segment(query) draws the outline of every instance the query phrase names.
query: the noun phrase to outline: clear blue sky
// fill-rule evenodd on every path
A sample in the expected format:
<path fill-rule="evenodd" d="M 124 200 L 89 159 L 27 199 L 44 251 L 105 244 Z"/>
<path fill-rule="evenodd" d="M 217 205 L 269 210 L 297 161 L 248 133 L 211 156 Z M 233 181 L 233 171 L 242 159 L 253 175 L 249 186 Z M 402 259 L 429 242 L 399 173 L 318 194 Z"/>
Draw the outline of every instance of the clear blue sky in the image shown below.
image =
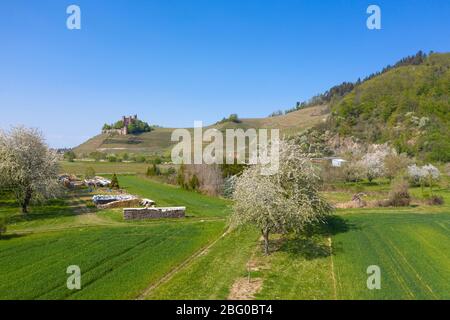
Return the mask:
<path fill-rule="evenodd" d="M 263 117 L 276 110 L 291 108 L 297 101 L 307 99 L 342 81 L 353 81 L 419 50 L 443 52 L 450 52 L 450 0 L 353 1 L 349 0 L 319 1 L 265 0 L 108 0 L 47 0 L 43 1 L 3 0 L 0 5 L 0 127 L 6 129 L 13 125 L 22 124 L 41 128 L 52 147 L 74 146 L 98 133 L 104 122 L 113 122 L 125 114 L 135 114 L 151 123 L 171 127 L 189 127 L 195 119 L 211 123 L 231 113 L 238 113 L 240 117 Z M 366 10 L 369 4 L 378 4 L 382 11 L 382 31 L 371 31 L 366 28 Z M 82 14 L 82 29 L 71 31 L 66 28 L 66 7 L 71 4 L 80 5 Z"/>

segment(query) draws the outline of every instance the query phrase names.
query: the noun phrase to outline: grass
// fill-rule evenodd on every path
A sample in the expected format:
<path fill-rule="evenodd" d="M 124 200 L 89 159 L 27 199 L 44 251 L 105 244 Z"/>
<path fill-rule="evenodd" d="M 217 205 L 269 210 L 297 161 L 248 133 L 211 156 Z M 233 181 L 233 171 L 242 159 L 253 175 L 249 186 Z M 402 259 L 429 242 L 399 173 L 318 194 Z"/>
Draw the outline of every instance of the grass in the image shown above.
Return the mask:
<path fill-rule="evenodd" d="M 77 209 L 84 204 L 80 194 L 49 202 L 40 206 L 33 206 L 31 212 L 25 217 L 19 213 L 19 209 L 11 199 L 3 198 L 0 202 L 0 216 L 8 216 L 8 231 L 0 240 L 0 299 L 135 299 L 147 288 L 203 247 L 217 239 L 224 232 L 226 222 L 224 215 L 227 211 L 228 201 L 211 198 L 134 176 L 121 177 L 119 182 L 130 188 L 130 192 L 147 196 L 151 196 L 163 205 L 184 205 L 187 201 L 189 210 L 201 219 L 176 219 L 166 220 L 160 219 L 143 222 L 126 222 L 122 220 L 120 210 L 101 211 L 92 213 L 84 213 Z M 82 273 L 82 289 L 78 291 L 71 291 L 66 288 L 66 268 L 71 265 L 79 265 Z"/>
<path fill-rule="evenodd" d="M 224 223 L 219 221 L 191 224 L 170 224 L 148 225 L 144 227 L 94 228 L 36 234 L 23 236 L 12 236 L 0 242 L 0 299 L 132 299 L 137 297 L 143 290 L 197 250 L 219 235 L 223 231 Z M 78 291 L 69 291 L 66 286 L 66 268 L 71 265 L 77 265 L 81 268 L 82 289 Z"/>
<path fill-rule="evenodd" d="M 85 197 L 91 196 L 81 191 L 39 206 L 33 206 L 30 214 L 24 218 L 13 201 L 4 196 L 0 201 L 0 216 L 8 216 L 8 232 L 0 240 L 0 299 L 134 299 L 146 292 L 146 299 L 227 299 L 230 289 L 237 279 L 247 276 L 247 263 L 257 266 L 251 272 L 251 277 L 263 279 L 262 289 L 256 293 L 255 299 L 450 299 L 450 194 L 447 188 L 437 187 L 433 192 L 444 197 L 446 204 L 442 206 L 420 206 L 401 208 L 367 208 L 338 210 L 329 223 L 311 238 L 274 235 L 272 245 L 274 252 L 268 257 L 262 255 L 259 231 L 248 228 L 234 231 L 222 237 L 230 210 L 230 201 L 206 196 L 169 185 L 161 184 L 141 176 L 120 174 L 118 183 L 130 193 L 153 199 L 161 206 L 186 206 L 188 217 L 184 219 L 156 220 L 137 222 L 123 221 L 120 210 L 107 210 L 87 213 L 79 208 L 86 207 Z M 70 265 L 80 265 L 82 274 L 82 291 L 71 291 L 66 288 L 66 268 Z M 367 268 L 370 264 L 381 267 L 381 290 L 367 290 Z M 421 197 L 420 188 L 410 190 L 416 199 Z M 385 184 L 367 186 L 377 193 Z M 339 190 L 337 198 L 352 195 Z"/>
<path fill-rule="evenodd" d="M 264 280 L 263 290 L 257 295 L 257 299 L 450 299 L 450 258 L 448 254 L 450 250 L 450 211 L 441 208 L 441 213 L 416 213 L 409 209 L 403 212 L 385 208 L 381 210 L 369 212 L 358 209 L 353 212 L 337 216 L 330 230 L 331 236 L 332 250 L 330 250 L 327 233 L 317 235 L 313 238 L 286 238 L 279 250 L 268 257 L 263 257 L 270 268 L 262 273 Z M 366 270 L 371 264 L 381 267 L 381 290 L 368 290 L 366 283 L 368 277 Z"/>
<path fill-rule="evenodd" d="M 151 292 L 146 298 L 149 299 L 171 299 L 175 300 L 186 299 L 227 299 L 230 289 L 236 278 L 244 275 L 247 261 L 255 249 L 255 243 L 259 236 L 259 233 L 252 229 L 245 229 L 233 232 L 220 240 L 203 255 L 188 266 L 168 281 Z"/>
<path fill-rule="evenodd" d="M 448 254 L 450 247 L 450 213 L 430 214 L 389 212 L 391 213 L 353 214 L 344 217 L 352 227 L 349 232 L 336 235 L 333 240 L 336 252 L 335 260 L 338 296 L 341 299 L 450 299 L 450 258 Z M 377 265 L 381 268 L 382 276 L 382 290 L 368 290 L 365 283 L 367 278 L 366 270 L 369 265 Z"/>
<path fill-rule="evenodd" d="M 231 202 L 228 200 L 206 196 L 199 193 L 188 191 L 178 187 L 166 184 L 162 184 L 143 177 L 138 177 L 129 175 L 131 176 L 119 176 L 119 183 L 121 188 L 125 188 L 128 192 L 142 196 L 154 200 L 158 206 L 186 206 L 186 215 L 193 217 L 225 217 L 229 215 L 231 211 L 230 206 Z"/>

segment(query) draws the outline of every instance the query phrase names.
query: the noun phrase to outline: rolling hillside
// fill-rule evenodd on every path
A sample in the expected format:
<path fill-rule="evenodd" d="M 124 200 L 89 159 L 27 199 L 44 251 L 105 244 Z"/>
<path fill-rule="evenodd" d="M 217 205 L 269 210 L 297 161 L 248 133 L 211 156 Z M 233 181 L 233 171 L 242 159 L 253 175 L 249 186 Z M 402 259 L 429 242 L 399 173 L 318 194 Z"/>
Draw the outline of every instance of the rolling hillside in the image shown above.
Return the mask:
<path fill-rule="evenodd" d="M 389 142 L 399 151 L 428 160 L 445 162 L 450 161 L 450 53 L 442 54 L 433 53 L 428 56 L 420 52 L 414 56 L 406 57 L 395 64 L 354 83 L 345 82 L 332 88 L 323 94 L 317 96 L 299 110 L 273 117 L 240 119 L 239 123 L 230 121 L 217 123 L 208 127 L 223 130 L 230 128 L 269 128 L 279 128 L 282 135 L 291 135 L 313 127 L 338 133 L 342 136 L 352 136 L 369 143 L 380 143 Z M 161 154 L 168 153 L 173 144 L 170 139 L 173 128 L 158 128 L 153 131 L 137 135 L 117 136 L 101 134 L 87 141 L 74 149 L 77 154 L 98 151 L 110 153 L 129 153 Z"/>
<path fill-rule="evenodd" d="M 126 152 L 131 153 L 158 154 L 163 154 L 169 152 L 170 148 L 174 143 L 170 141 L 173 128 L 156 128 L 155 130 L 137 135 L 128 135 L 124 136 L 105 134 L 100 134 L 90 139 L 74 149 L 75 153 L 80 154 L 88 154 L 95 151 L 99 151 L 109 153 L 122 153 Z M 223 130 L 231 128 L 240 128 L 244 129 L 253 128 L 265 128 L 270 129 L 277 128 L 281 130 L 281 134 L 290 134 L 310 128 L 316 124 L 324 122 L 328 115 L 328 107 L 323 105 L 307 108 L 276 117 L 241 119 L 241 123 L 228 122 L 212 125 L 208 127 Z"/>
<path fill-rule="evenodd" d="M 450 53 L 445 54 L 432 54 L 428 56 L 419 65 L 406 65 L 393 68 L 355 86 L 353 90 L 338 101 L 332 104 L 332 114 L 329 125 L 338 133 L 345 136 L 354 136 L 364 141 L 372 143 L 380 143 L 389 142 L 401 152 L 405 152 L 414 156 L 420 156 L 428 160 L 437 161 L 450 161 Z"/>

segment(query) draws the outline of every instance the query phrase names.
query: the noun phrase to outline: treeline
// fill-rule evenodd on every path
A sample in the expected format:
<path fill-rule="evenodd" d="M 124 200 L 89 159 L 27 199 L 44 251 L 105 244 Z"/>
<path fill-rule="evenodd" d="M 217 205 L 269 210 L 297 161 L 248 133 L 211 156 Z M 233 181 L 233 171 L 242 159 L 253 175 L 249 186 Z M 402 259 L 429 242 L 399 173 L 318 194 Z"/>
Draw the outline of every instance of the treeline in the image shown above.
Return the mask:
<path fill-rule="evenodd" d="M 128 132 L 128 133 L 132 134 L 136 134 L 145 132 L 149 132 L 153 130 L 153 127 L 148 124 L 148 123 L 138 119 L 136 119 L 131 123 L 127 126 Z M 102 130 L 121 129 L 125 127 L 123 120 L 120 120 L 113 124 L 107 124 L 105 123 L 102 129 Z"/>
<path fill-rule="evenodd" d="M 328 120 L 325 128 L 343 136 L 353 136 L 361 140 L 371 143 L 381 143 L 388 142 L 401 153 L 405 153 L 411 156 L 418 156 L 429 161 L 437 161 L 446 162 L 450 161 L 450 102 L 448 98 L 450 83 L 450 54 L 434 54 L 427 56 L 419 52 L 416 56 L 403 59 L 394 66 L 387 69 L 381 77 L 372 76 L 336 103 L 332 104 L 332 115 Z"/>
<path fill-rule="evenodd" d="M 216 123 L 216 124 L 220 124 L 230 122 L 237 123 L 241 123 L 241 121 L 238 116 L 237 114 L 229 114 L 231 115 L 227 118 L 224 117 L 224 118 Z"/>
<path fill-rule="evenodd" d="M 128 152 L 118 154 L 112 153 L 108 153 L 96 151 L 89 153 L 81 153 L 77 154 L 73 151 L 69 151 L 64 154 L 64 160 L 69 162 L 73 162 L 76 160 L 89 160 L 99 162 L 128 162 L 147 163 L 151 163 L 160 164 L 170 162 L 171 160 L 170 156 L 156 155 L 150 155 L 127 153 Z"/>
<path fill-rule="evenodd" d="M 354 88 L 371 79 L 387 72 L 395 68 L 411 65 L 419 65 L 425 62 L 428 55 L 422 51 L 418 51 L 415 55 L 408 56 L 400 60 L 393 65 L 389 65 L 382 69 L 381 71 L 373 73 L 361 80 L 360 78 L 355 82 L 344 82 L 331 88 L 325 92 L 314 96 L 309 100 L 301 102 L 297 102 L 295 107 L 284 111 L 285 114 L 316 105 L 320 105 L 332 103 L 339 100 L 347 94 L 351 92 Z M 282 115 L 283 112 L 280 110 L 268 115 L 272 117 Z"/>

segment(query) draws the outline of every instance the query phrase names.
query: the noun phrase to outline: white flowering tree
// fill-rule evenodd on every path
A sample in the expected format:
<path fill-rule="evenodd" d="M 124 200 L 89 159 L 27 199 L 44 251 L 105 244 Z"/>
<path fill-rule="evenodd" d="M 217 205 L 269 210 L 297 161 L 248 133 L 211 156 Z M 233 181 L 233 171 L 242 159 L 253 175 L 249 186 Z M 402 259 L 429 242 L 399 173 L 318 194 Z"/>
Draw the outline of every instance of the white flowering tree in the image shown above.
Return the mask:
<path fill-rule="evenodd" d="M 299 232 L 312 223 L 321 221 L 323 217 L 332 211 L 332 207 L 319 195 L 318 188 L 319 178 L 310 160 L 304 156 L 299 146 L 291 142 L 282 141 L 280 145 L 280 164 L 278 172 L 272 176 L 261 175 L 261 165 L 254 165 L 249 167 L 236 179 L 234 197 L 234 212 L 231 218 L 231 227 L 246 224 L 252 224 L 258 227 L 264 239 L 264 253 L 269 255 L 269 235 L 273 233 L 294 231 Z"/>
<path fill-rule="evenodd" d="M 427 184 L 430 188 L 430 195 L 433 191 L 432 188 L 434 183 L 438 181 L 440 177 L 440 173 L 439 169 L 434 166 L 430 164 L 420 167 L 415 164 L 408 166 L 408 174 L 409 178 L 413 185 L 420 185 L 422 189 L 423 194 L 423 187 Z"/>
<path fill-rule="evenodd" d="M 433 195 L 433 184 L 439 180 L 440 178 L 440 173 L 439 169 L 434 166 L 430 164 L 423 166 L 422 169 L 424 171 L 425 179 L 426 179 L 430 189 L 430 195 Z"/>
<path fill-rule="evenodd" d="M 366 176 L 370 183 L 374 179 L 381 177 L 385 174 L 385 159 L 388 155 L 392 153 L 391 149 L 385 145 L 375 145 L 371 147 L 375 150 L 373 150 L 364 155 L 360 161 L 361 166 L 365 169 Z"/>
<path fill-rule="evenodd" d="M 413 165 L 409 165 L 407 169 L 409 179 L 412 185 L 417 186 L 421 185 L 424 177 L 425 177 L 425 172 L 422 170 L 423 169 L 415 164 L 411 164 Z"/>
<path fill-rule="evenodd" d="M 32 200 L 42 200 L 56 195 L 58 188 L 57 180 L 58 168 L 58 161 L 56 153 L 50 150 L 45 143 L 41 132 L 35 129 L 30 129 L 22 127 L 15 127 L 9 133 L 0 132 L 0 181 L 1 185 L 12 190 L 24 214 L 28 213 L 28 208 Z"/>

